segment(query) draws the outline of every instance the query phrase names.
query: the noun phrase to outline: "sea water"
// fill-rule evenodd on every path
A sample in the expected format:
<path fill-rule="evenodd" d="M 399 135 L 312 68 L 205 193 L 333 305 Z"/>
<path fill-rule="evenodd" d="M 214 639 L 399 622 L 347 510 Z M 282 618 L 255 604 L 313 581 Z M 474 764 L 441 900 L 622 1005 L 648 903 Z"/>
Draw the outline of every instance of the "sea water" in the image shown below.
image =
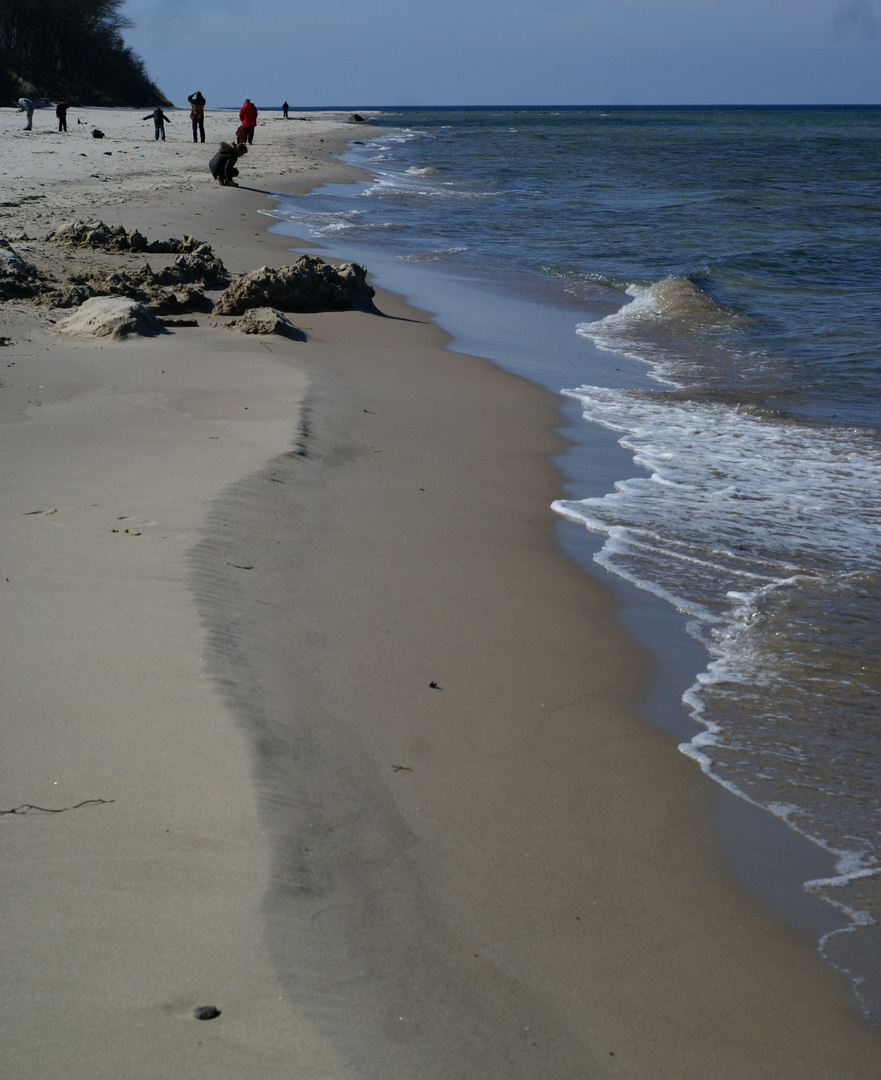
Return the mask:
<path fill-rule="evenodd" d="M 388 133 L 354 146 L 348 159 L 370 171 L 371 181 L 278 201 L 279 228 L 316 240 L 332 253 L 364 262 L 379 281 L 430 309 L 461 345 L 532 377 L 577 405 L 583 421 L 613 433 L 623 449 L 596 481 L 552 507 L 597 535 L 595 560 L 608 571 L 659 598 L 686 616 L 688 632 L 702 647 L 695 679 L 682 702 L 699 726 L 681 749 L 727 789 L 770 812 L 834 856 L 835 873 L 803 886 L 847 915 L 845 925 L 820 941 L 822 954 L 850 977 L 859 1005 L 876 1024 L 881 1022 L 881 269 L 881 108 L 630 108 L 381 110 L 370 114 Z"/>

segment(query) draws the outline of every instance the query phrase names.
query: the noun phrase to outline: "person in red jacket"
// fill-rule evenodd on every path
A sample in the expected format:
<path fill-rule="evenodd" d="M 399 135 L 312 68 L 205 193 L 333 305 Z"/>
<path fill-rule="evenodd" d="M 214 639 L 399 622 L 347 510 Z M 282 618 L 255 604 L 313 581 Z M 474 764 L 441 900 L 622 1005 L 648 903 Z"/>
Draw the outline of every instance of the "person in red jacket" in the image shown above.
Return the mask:
<path fill-rule="evenodd" d="M 258 111 L 249 98 L 246 98 L 239 111 L 239 116 L 242 128 L 243 128 L 242 141 L 249 143 L 253 143 L 253 137 L 258 115 Z"/>

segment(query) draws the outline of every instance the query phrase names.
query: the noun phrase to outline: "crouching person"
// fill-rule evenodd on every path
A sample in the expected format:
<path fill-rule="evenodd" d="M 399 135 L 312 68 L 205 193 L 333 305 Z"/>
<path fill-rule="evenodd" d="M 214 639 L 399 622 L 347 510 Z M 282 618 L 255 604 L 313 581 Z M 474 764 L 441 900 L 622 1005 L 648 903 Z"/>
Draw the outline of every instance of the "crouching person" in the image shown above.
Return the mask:
<path fill-rule="evenodd" d="M 238 186 L 233 178 L 239 174 L 238 169 L 234 167 L 240 156 L 248 152 L 247 146 L 243 143 L 234 146 L 226 142 L 222 142 L 218 150 L 211 159 L 209 163 L 209 168 L 212 175 L 223 186 Z"/>

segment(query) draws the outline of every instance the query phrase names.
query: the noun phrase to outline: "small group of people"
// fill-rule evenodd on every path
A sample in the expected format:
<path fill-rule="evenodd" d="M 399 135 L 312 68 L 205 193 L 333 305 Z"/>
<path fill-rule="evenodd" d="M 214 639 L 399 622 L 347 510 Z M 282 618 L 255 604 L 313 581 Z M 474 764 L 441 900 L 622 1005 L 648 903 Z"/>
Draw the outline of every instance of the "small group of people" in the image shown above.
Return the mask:
<path fill-rule="evenodd" d="M 237 144 L 252 144 L 258 116 L 258 109 L 247 97 L 239 110 L 240 125 L 236 133 Z M 205 115 L 206 99 L 198 90 L 186 98 L 191 107 L 190 117 L 192 126 L 193 142 L 205 142 Z M 172 122 L 159 105 L 154 110 L 143 117 L 143 121 L 154 120 L 154 140 L 166 140 L 165 124 Z M 33 127 L 33 115 L 38 103 L 23 96 L 15 103 L 26 115 L 26 124 L 24 130 L 30 131 Z M 67 111 L 69 107 L 67 101 L 61 101 L 55 106 L 59 132 L 67 132 Z M 289 106 L 286 100 L 282 107 L 283 117 L 288 118 Z"/>
<path fill-rule="evenodd" d="M 186 98 L 191 107 L 190 116 L 193 142 L 205 142 L 205 116 L 206 100 L 202 92 L 198 90 Z M 237 144 L 252 144 L 258 116 L 258 111 L 250 99 L 246 98 L 239 111 L 240 125 L 236 133 Z M 161 107 L 157 106 L 152 112 L 143 117 L 144 120 L 154 120 L 154 140 L 165 140 L 165 123 L 171 122 L 169 117 L 165 115 Z"/>
<path fill-rule="evenodd" d="M 238 186 L 234 178 L 239 174 L 236 165 L 240 157 L 248 152 L 248 145 L 252 144 L 259 114 L 257 108 L 247 97 L 239 110 L 240 125 L 237 130 L 235 145 L 224 141 L 209 161 L 210 174 L 224 186 Z M 193 142 L 205 142 L 205 115 L 206 99 L 199 90 L 186 98 L 191 107 L 190 117 L 192 125 Z M 165 140 L 165 124 L 172 122 L 160 105 L 141 119 L 145 121 L 152 119 L 154 124 L 154 140 Z M 20 111 L 25 112 L 27 121 L 25 130 L 32 130 L 34 112 L 38 103 L 22 96 L 16 103 Z M 59 131 L 66 132 L 68 103 L 63 100 L 55 106 Z M 288 116 L 289 106 L 286 100 L 282 107 L 284 118 Z"/>
<path fill-rule="evenodd" d="M 205 115 L 206 99 L 199 90 L 188 96 L 187 100 L 191 107 L 190 117 L 192 126 L 192 135 L 194 144 L 201 136 L 201 143 L 205 142 Z M 143 120 L 154 119 L 154 140 L 165 140 L 165 132 L 164 123 L 171 122 L 169 117 L 165 115 L 161 107 L 157 106 L 153 111 L 145 116 Z"/>
<path fill-rule="evenodd" d="M 33 113 L 37 107 L 37 103 L 27 97 L 23 97 L 18 99 L 15 103 L 20 111 L 24 112 L 26 116 L 26 124 L 24 130 L 29 131 L 33 129 Z M 69 107 L 68 103 L 62 100 L 56 104 L 56 116 L 58 123 L 58 132 L 67 132 L 67 111 Z"/>
<path fill-rule="evenodd" d="M 256 106 L 246 97 L 239 111 L 239 126 L 236 132 L 236 144 L 222 142 L 218 150 L 213 156 L 209 164 L 210 173 L 223 186 L 238 186 L 234 178 L 239 174 L 236 164 L 241 156 L 248 152 L 248 146 L 252 144 L 259 114 Z M 286 101 L 283 108 L 286 116 L 288 107 Z"/>
<path fill-rule="evenodd" d="M 218 150 L 209 161 L 209 168 L 212 175 L 222 186 L 238 186 L 234 178 L 238 175 L 238 170 L 235 166 L 241 156 L 248 152 L 248 144 L 252 144 L 259 111 L 247 97 L 239 111 L 240 125 L 236 133 L 236 144 L 222 142 Z M 193 142 L 205 142 L 205 115 L 206 99 L 198 90 L 186 98 L 191 107 L 190 117 L 192 126 Z M 153 111 L 143 118 L 145 120 L 154 119 L 154 140 L 165 140 L 164 124 L 171 121 L 164 113 L 161 107 L 157 106 Z"/>

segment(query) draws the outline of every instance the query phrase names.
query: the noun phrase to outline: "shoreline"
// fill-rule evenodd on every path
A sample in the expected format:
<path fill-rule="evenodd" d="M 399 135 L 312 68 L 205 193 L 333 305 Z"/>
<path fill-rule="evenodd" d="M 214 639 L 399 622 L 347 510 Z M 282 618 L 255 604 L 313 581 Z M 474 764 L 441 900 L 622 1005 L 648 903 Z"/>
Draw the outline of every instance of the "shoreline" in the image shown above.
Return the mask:
<path fill-rule="evenodd" d="M 370 267 L 374 279 L 416 308 L 431 311 L 431 320 L 450 336 L 445 347 L 460 354 L 483 357 L 500 369 L 551 392 L 559 415 L 555 430 L 566 438 L 566 448 L 553 459 L 567 498 L 578 499 L 603 494 L 635 470 L 632 453 L 620 446 L 618 433 L 585 422 L 580 404 L 561 394 L 561 387 L 576 385 L 587 367 L 591 380 L 602 386 L 652 386 L 644 363 L 600 350 L 579 337 L 575 347 L 568 323 L 585 313 L 583 305 L 569 309 L 547 301 L 540 290 L 505 292 L 503 278 L 397 260 L 394 250 L 322 237 L 309 243 L 336 258 L 351 258 Z M 805 883 L 837 876 L 837 858 L 767 811 L 759 809 L 715 780 L 716 821 L 729 870 L 740 884 L 790 926 L 811 935 L 820 953 L 824 936 L 852 925 L 842 912 L 807 891 Z M 638 714 L 682 745 L 707 729 L 691 716 L 682 698 L 710 659 L 704 648 L 687 630 L 688 619 L 666 602 L 597 566 L 593 558 L 604 542 L 577 522 L 562 518 L 555 524 L 558 548 L 614 594 L 618 607 L 615 617 L 652 656 L 651 682 L 639 705 Z M 271 231 L 291 236 L 295 252 L 304 246 L 286 215 L 286 201 L 278 200 L 278 222 Z M 297 214 L 308 212 L 308 201 L 294 203 Z M 608 313 L 607 306 L 591 312 L 596 319 Z M 323 209 L 319 198 L 312 210 L 320 215 Z M 351 164 L 358 157 L 348 152 L 346 159 Z"/>
<path fill-rule="evenodd" d="M 10 586 L 27 575 L 7 631 L 10 706 L 44 726 L 4 740 L 13 778 L 44 784 L 23 802 L 53 796 L 47 764 L 129 791 L 114 804 L 62 816 L 5 818 L 4 852 L 18 867 L 6 885 L 14 975 L 5 993 L 17 1080 L 35 1077 L 66 1060 L 65 1076 L 437 1076 L 444 1075 L 696 1077 L 876 1075 L 880 1044 L 850 1011 L 843 985 L 798 938 L 727 881 L 711 820 L 712 786 L 666 737 L 632 715 L 647 661 L 615 620 L 612 593 L 557 550 L 549 502 L 562 480 L 549 459 L 563 448 L 554 396 L 488 362 L 447 351 L 445 334 L 394 295 L 380 293 L 381 319 L 358 311 L 294 317 L 308 341 L 256 340 L 210 328 L 99 348 L 40 337 L 4 357 L 44 379 L 63 355 L 65 387 L 48 386 L 38 407 L 24 395 L 0 428 L 17 451 L 8 480 L 20 511 L 3 547 Z M 179 206 L 119 203 L 124 225 L 161 237 L 167 227 L 208 239 L 233 272 L 284 259 L 291 240 L 253 228 L 266 191 L 194 187 Z M 106 553 L 111 521 L 88 522 L 98 498 L 166 540 Z M 223 1011 L 210 1025 L 193 1022 L 188 1006 L 209 1004 L 207 993 Z M 327 176 L 354 175 L 336 161 Z"/>

